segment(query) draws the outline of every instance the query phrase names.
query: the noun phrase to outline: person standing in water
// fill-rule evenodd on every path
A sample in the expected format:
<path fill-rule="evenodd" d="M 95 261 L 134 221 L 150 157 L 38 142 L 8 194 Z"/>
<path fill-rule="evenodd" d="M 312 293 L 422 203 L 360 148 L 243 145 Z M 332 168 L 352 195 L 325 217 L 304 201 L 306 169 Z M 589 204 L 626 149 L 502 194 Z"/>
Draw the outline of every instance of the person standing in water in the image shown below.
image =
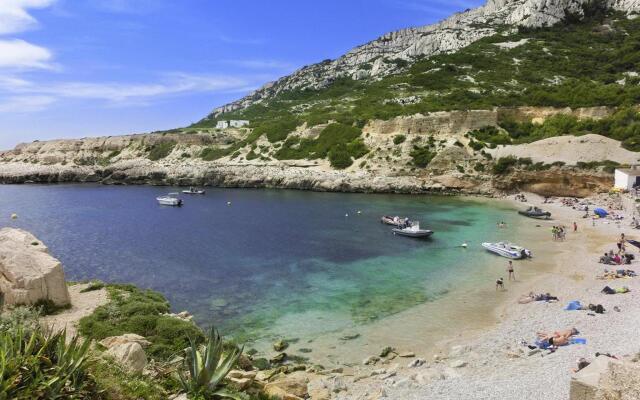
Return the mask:
<path fill-rule="evenodd" d="M 513 280 L 514 281 L 516 280 L 514 271 L 514 267 L 512 261 L 509 261 L 508 268 L 507 273 L 508 271 L 508 279 L 509 281 Z"/>

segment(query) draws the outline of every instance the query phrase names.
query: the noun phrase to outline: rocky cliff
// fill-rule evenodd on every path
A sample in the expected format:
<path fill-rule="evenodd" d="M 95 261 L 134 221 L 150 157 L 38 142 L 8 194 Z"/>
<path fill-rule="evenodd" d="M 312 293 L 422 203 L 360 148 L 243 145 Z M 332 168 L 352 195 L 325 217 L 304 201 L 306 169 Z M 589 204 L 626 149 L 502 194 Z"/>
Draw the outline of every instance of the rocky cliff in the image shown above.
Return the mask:
<path fill-rule="evenodd" d="M 237 150 L 239 155 L 228 155 L 207 162 L 201 155 L 212 146 L 223 146 L 247 135 L 243 130 L 233 129 L 211 133 L 173 134 L 150 134 L 36 142 L 19 145 L 15 149 L 0 154 L 0 183 L 100 182 L 106 184 L 136 184 L 235 187 L 268 187 L 326 191 L 417 193 L 432 192 L 488 194 L 522 188 L 549 194 L 584 193 L 588 190 L 603 191 L 611 186 L 611 174 L 580 169 L 575 166 L 577 161 L 598 162 L 622 151 L 619 142 L 596 135 L 578 139 L 569 136 L 562 144 L 541 142 L 517 146 L 502 146 L 490 151 L 523 157 L 531 150 L 549 154 L 548 148 L 553 148 L 553 161 L 562 160 L 567 167 L 554 167 L 544 171 L 520 171 L 497 177 L 491 173 L 493 162 L 489 156 L 470 147 L 469 131 L 488 126 L 497 126 L 499 119 L 506 115 L 515 120 L 544 119 L 554 115 L 573 115 L 580 118 L 602 118 L 612 113 L 608 108 L 564 109 L 523 107 L 515 109 L 439 112 L 369 122 L 363 129 L 363 141 L 371 151 L 362 161 L 342 170 L 331 169 L 328 160 L 279 160 L 268 157 L 278 150 L 279 143 L 273 144 L 261 137 L 254 147 Z M 423 146 L 433 148 L 434 156 L 426 168 L 413 167 L 412 150 Z M 323 131 L 322 126 L 310 128 L 301 127 L 292 134 L 293 138 L 314 139 Z M 166 154 L 157 160 L 151 157 L 154 147 L 168 145 Z M 625 151 L 626 160 L 640 159 L 640 154 Z M 255 151 L 264 156 L 252 158 L 247 155 Z M 549 167 L 552 160 L 544 159 Z"/>
<path fill-rule="evenodd" d="M 212 112 L 211 117 L 215 117 L 223 113 L 239 110 L 271 98 L 281 93 L 295 90 L 316 89 L 326 87 L 339 78 L 348 78 L 356 80 L 375 79 L 398 72 L 405 63 L 395 61 L 400 60 L 410 62 L 421 57 L 428 57 L 443 53 L 453 53 L 480 39 L 494 35 L 508 27 L 526 27 L 530 28 L 551 26 L 564 20 L 568 17 L 578 18 L 583 17 L 587 8 L 602 7 L 631 14 L 640 12 L 640 0 L 488 0 L 484 6 L 456 14 L 436 24 L 388 33 L 373 41 L 357 47 L 335 60 L 326 60 L 320 63 L 304 67 L 291 75 L 270 83 L 241 99 L 217 108 Z"/>

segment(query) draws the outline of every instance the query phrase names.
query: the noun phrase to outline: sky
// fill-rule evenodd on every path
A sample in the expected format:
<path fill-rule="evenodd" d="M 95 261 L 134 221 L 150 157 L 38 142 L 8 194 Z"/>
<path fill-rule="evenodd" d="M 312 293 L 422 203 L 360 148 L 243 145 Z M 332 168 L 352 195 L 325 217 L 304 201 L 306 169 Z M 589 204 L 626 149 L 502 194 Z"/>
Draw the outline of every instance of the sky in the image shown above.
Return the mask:
<path fill-rule="evenodd" d="M 455 12 L 482 5 L 483 0 L 111 0 L 0 0 L 0 149 L 11 149 L 18 143 L 38 140 L 138 133 L 185 126 L 202 119 L 214 108 L 241 97 L 268 82 L 289 74 L 302 66 L 338 57 L 354 47 L 372 40 L 389 31 L 436 22 Z"/>

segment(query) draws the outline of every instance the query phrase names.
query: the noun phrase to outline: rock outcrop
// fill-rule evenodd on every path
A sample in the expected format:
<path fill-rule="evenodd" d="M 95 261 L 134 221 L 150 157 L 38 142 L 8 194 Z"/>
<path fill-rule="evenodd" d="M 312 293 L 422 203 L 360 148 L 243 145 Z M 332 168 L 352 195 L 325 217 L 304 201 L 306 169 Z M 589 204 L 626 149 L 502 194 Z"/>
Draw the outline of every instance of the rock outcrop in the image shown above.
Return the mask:
<path fill-rule="evenodd" d="M 0 232 L 0 291 L 4 306 L 31 305 L 41 301 L 49 301 L 58 306 L 64 306 L 70 303 L 69 293 L 66 285 L 63 268 L 61 262 L 49 254 L 46 246 L 32 234 L 23 230 L 11 228 L 2 228 Z"/>
<path fill-rule="evenodd" d="M 291 75 L 267 84 L 258 90 L 241 99 L 215 109 L 209 117 L 214 117 L 223 113 L 243 109 L 251 105 L 265 101 L 280 93 L 293 90 L 316 89 L 326 87 L 339 78 L 345 78 L 357 80 L 377 78 L 399 72 L 403 67 L 396 60 L 410 61 L 418 57 L 425 57 L 457 51 L 482 38 L 494 35 L 506 26 L 519 27 L 538 27 L 551 26 L 562 21 L 569 16 L 576 18 L 583 17 L 585 13 L 584 6 L 594 2 L 591 0 L 488 0 L 484 6 L 458 13 L 438 23 L 422 27 L 411 28 L 388 33 L 373 41 L 355 48 L 336 60 L 326 60 L 320 63 L 304 67 Z M 602 0 L 602 6 L 628 13 L 640 12 L 640 0 Z"/>
<path fill-rule="evenodd" d="M 589 365 L 574 375 L 572 378 L 570 386 L 570 400 L 628 400 L 640 398 L 640 363 L 627 360 L 619 360 L 604 356 L 599 356 Z"/>
<path fill-rule="evenodd" d="M 134 334 L 127 334 L 119 336 L 106 338 L 99 343 L 107 349 L 105 355 L 112 358 L 128 370 L 135 373 L 141 373 L 147 365 L 147 358 L 143 348 L 151 344 L 144 337 Z"/>

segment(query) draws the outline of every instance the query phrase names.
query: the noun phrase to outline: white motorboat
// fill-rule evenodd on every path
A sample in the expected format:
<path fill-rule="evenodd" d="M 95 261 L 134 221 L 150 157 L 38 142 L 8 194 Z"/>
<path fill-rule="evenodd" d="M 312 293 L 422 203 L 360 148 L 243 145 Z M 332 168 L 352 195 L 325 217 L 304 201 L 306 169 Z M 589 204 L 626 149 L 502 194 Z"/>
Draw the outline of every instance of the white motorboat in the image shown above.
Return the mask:
<path fill-rule="evenodd" d="M 205 194 L 205 190 L 191 187 L 187 190 L 183 190 L 182 193 L 185 194 L 192 194 L 203 195 Z"/>
<path fill-rule="evenodd" d="M 430 237 L 434 232 L 430 230 L 420 229 L 419 222 L 415 221 L 411 226 L 404 228 L 396 228 L 392 229 L 394 234 L 404 236 L 416 238 L 423 238 Z"/>
<path fill-rule="evenodd" d="M 505 242 L 491 243 L 486 242 L 481 245 L 489 251 L 497 254 L 504 257 L 512 259 L 519 259 L 528 258 L 532 257 L 532 252 L 526 248 L 513 244 Z"/>
<path fill-rule="evenodd" d="M 182 206 L 183 202 L 178 196 L 180 194 L 176 193 L 169 193 L 169 194 L 162 196 L 156 198 L 156 199 L 160 205 L 173 206 Z"/>

